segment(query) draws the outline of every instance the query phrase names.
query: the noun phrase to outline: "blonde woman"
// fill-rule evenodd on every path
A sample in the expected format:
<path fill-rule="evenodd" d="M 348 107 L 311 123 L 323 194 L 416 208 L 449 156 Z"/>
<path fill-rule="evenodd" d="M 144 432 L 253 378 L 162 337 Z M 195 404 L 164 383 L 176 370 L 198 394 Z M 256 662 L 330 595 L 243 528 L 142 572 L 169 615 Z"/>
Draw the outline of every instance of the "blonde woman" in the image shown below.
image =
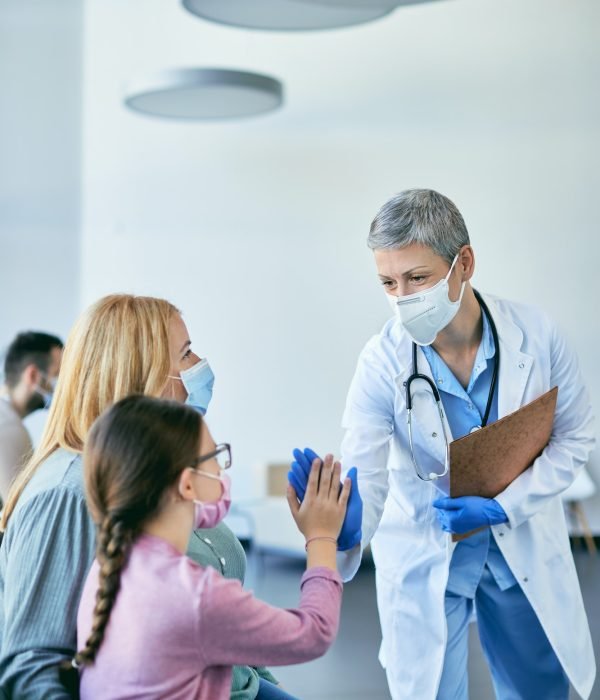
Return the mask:
<path fill-rule="evenodd" d="M 76 649 L 76 616 L 81 592 L 95 553 L 95 528 L 85 503 L 81 454 L 91 425 L 106 408 L 130 394 L 172 398 L 192 405 L 204 414 L 210 398 L 214 378 L 207 362 L 193 353 L 187 330 L 178 310 L 166 300 L 128 295 L 109 295 L 90 307 L 75 324 L 66 344 L 60 375 L 46 428 L 39 446 L 8 495 L 1 522 L 4 538 L 0 552 L 0 688 L 11 697 L 64 699 L 69 697 L 59 678 L 58 663 L 73 656 Z M 225 524 L 208 531 L 195 530 L 189 543 L 188 554 L 202 565 L 211 565 L 227 577 L 243 578 L 245 567 L 243 548 Z M 249 700 L 257 697 L 261 682 L 277 692 L 276 681 L 265 669 L 234 668 L 232 699 Z"/>

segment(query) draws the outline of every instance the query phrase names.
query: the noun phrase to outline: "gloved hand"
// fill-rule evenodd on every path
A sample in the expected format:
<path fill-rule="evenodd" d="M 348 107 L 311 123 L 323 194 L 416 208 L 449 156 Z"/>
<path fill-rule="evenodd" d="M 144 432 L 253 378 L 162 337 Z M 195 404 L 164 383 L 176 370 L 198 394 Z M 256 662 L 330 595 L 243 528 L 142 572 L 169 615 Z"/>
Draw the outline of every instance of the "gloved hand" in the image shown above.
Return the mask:
<path fill-rule="evenodd" d="M 465 497 L 451 498 L 447 497 L 438 499 L 433 502 L 433 506 L 437 509 L 436 514 L 443 530 L 450 533 L 463 534 L 484 526 L 489 526 L 507 522 L 508 518 L 504 510 L 496 500 L 475 496 L 463 496 Z"/>
<path fill-rule="evenodd" d="M 347 475 L 351 480 L 351 489 L 346 514 L 337 543 L 337 550 L 342 551 L 352 549 L 362 539 L 362 519 L 363 505 L 358 488 L 357 475 L 357 468 L 352 466 Z M 298 449 L 294 449 L 293 454 L 296 460 L 291 465 L 291 469 L 288 473 L 288 480 L 294 489 L 300 501 L 304 498 L 309 474 L 313 461 L 321 458 L 309 448 L 305 448 L 304 452 Z"/>

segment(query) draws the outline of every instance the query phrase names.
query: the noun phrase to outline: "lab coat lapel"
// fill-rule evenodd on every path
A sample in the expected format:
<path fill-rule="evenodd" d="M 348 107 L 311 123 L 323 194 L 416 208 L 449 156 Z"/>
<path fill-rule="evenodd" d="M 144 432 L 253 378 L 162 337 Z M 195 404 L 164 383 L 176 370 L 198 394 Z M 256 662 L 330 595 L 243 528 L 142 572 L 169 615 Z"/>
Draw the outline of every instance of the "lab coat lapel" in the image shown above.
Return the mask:
<path fill-rule="evenodd" d="M 523 343 L 523 332 L 514 322 L 500 311 L 492 298 L 484 295 L 484 299 L 495 322 L 499 338 L 500 350 L 500 363 L 498 385 L 498 418 L 502 417 L 517 410 L 522 404 L 524 393 L 533 365 L 533 357 L 521 351 Z"/>

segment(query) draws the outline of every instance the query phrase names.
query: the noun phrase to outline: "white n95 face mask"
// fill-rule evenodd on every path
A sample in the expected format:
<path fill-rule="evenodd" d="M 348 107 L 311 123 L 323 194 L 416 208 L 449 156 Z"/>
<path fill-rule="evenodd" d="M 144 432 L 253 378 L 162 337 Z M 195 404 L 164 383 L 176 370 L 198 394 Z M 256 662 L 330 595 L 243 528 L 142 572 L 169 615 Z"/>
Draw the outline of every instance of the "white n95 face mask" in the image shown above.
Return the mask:
<path fill-rule="evenodd" d="M 448 280 L 458 258 L 457 254 L 446 276 L 435 285 L 421 292 L 399 297 L 388 295 L 390 304 L 396 312 L 403 327 L 407 333 L 416 344 L 423 346 L 433 343 L 439 332 L 452 321 L 459 309 L 466 282 L 462 283 L 458 300 L 454 302 L 450 300 L 448 293 L 449 289 Z"/>

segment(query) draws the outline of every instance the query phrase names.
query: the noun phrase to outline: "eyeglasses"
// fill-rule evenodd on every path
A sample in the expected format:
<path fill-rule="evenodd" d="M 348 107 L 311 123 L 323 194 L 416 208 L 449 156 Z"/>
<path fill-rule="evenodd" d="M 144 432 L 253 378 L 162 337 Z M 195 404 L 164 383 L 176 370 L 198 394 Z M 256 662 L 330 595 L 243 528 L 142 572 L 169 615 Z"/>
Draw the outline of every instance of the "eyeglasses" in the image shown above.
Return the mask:
<path fill-rule="evenodd" d="M 231 456 L 231 446 L 227 443 L 217 444 L 214 451 L 208 454 L 197 457 L 190 466 L 195 468 L 202 463 L 211 459 L 216 459 L 220 469 L 225 470 L 230 468 L 232 463 Z"/>

